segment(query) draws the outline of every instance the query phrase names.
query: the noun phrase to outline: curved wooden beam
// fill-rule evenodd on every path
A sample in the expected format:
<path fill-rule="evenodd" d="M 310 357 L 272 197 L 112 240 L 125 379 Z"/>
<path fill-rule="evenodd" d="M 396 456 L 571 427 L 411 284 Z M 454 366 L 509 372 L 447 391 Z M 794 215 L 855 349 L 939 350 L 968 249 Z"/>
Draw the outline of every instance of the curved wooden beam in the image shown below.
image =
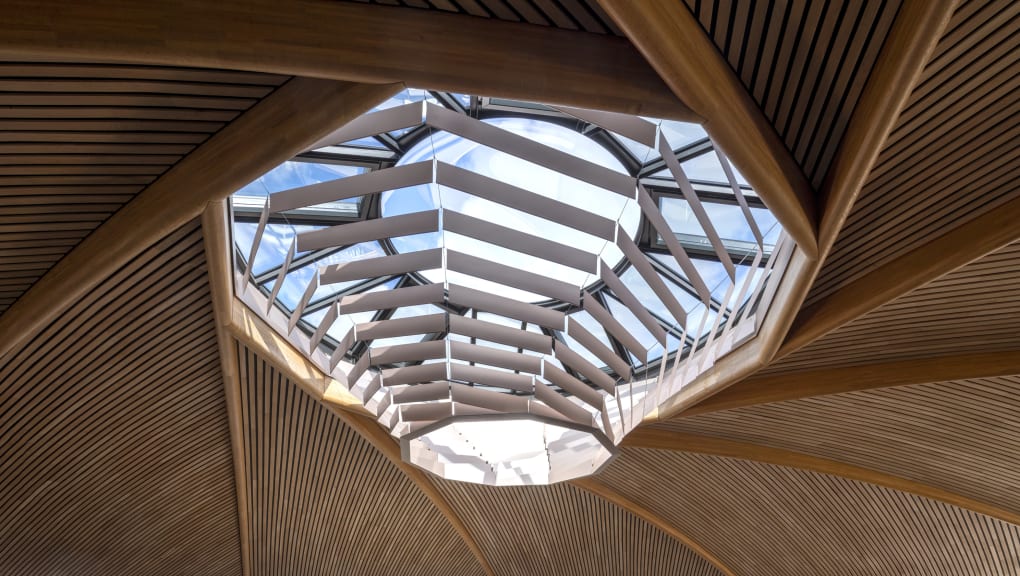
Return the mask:
<path fill-rule="evenodd" d="M 825 298 L 801 310 L 777 356 L 783 358 L 853 320 L 975 260 L 1020 239 L 1020 229 L 1016 224 L 1020 219 L 1020 198 L 1016 198 L 950 231 L 920 247 L 876 269 Z"/>
<path fill-rule="evenodd" d="M 676 98 L 631 44 L 624 38 L 438 12 L 319 0 L 220 0 L 153 0 L 141 3 L 128 0 L 96 0 L 84 3 L 73 0 L 6 1 L 4 18 L 0 25 L 0 59 L 70 58 L 233 69 L 372 83 L 405 82 L 416 87 L 512 98 L 676 119 L 697 120 L 687 107 Z"/>
<path fill-rule="evenodd" d="M 648 508 L 620 493 L 592 477 L 588 477 L 573 480 L 569 483 L 602 498 L 647 522 L 689 548 L 714 566 L 726 576 L 735 576 L 735 573 L 716 556 L 673 525 L 664 518 Z"/>
<path fill-rule="evenodd" d="M 706 378 L 695 380 L 690 388 L 660 407 L 658 418 L 665 419 L 689 410 L 731 385 L 740 382 L 774 359 L 783 357 L 805 343 L 836 327 L 835 320 L 841 322 L 846 319 L 824 318 L 814 326 L 798 327 L 804 320 L 804 311 L 800 309 L 854 201 L 926 64 L 942 35 L 957 2 L 929 2 L 925 0 L 905 0 L 896 18 L 835 157 L 821 191 L 825 204 L 819 235 L 818 259 L 810 260 L 797 253 L 791 266 L 797 269 L 795 282 L 783 279 L 779 301 L 791 315 L 770 320 L 764 330 L 765 342 L 757 344 L 764 334 L 759 334 L 754 341 L 722 358 Z M 846 299 L 860 307 L 864 297 L 872 295 L 870 286 L 859 286 L 846 292 Z M 851 314 L 862 313 L 858 310 L 840 310 Z M 940 258 L 929 257 L 932 263 L 939 264 Z"/>
<path fill-rule="evenodd" d="M 822 261 L 828 255 L 854 204 L 925 67 L 936 48 L 959 2 L 955 0 L 933 2 L 926 0 L 905 0 L 898 13 L 827 174 L 821 192 L 824 202 L 819 233 L 819 253 Z M 973 252 L 961 244 L 948 253 L 939 254 L 930 264 L 937 265 L 929 271 L 916 267 L 921 262 L 910 262 L 910 258 L 922 258 L 922 254 L 897 261 L 866 277 L 842 291 L 844 297 L 818 303 L 800 314 L 776 358 L 782 358 L 841 325 L 883 303 L 1002 245 L 1002 242 L 986 250 L 982 247 Z M 960 248 L 967 250 L 970 256 L 954 259 L 955 265 L 942 259 Z M 811 278 L 816 277 L 821 267 L 820 262 Z"/>
<path fill-rule="evenodd" d="M 828 254 L 854 203 L 865 183 L 928 61 L 933 53 L 958 4 L 959 0 L 905 0 L 900 8 L 858 103 L 823 184 L 821 192 L 824 203 L 820 222 L 819 237 L 820 254 Z"/>
<path fill-rule="evenodd" d="M 680 412 L 677 416 L 682 417 L 761 404 L 871 389 L 964 379 L 1006 376 L 1020 374 L 1020 349 L 987 353 L 950 355 L 844 367 L 826 368 L 750 377 Z"/>
<path fill-rule="evenodd" d="M 202 231 L 215 320 L 221 369 L 223 379 L 233 462 L 238 512 L 238 524 L 241 554 L 242 576 L 251 576 L 251 546 L 249 517 L 250 509 L 248 497 L 246 464 L 241 399 L 241 383 L 238 372 L 237 349 L 228 328 L 230 322 L 232 293 L 230 279 L 232 275 L 225 249 L 230 246 L 225 199 L 211 203 L 202 215 Z"/>
<path fill-rule="evenodd" d="M 325 375 L 271 327 L 234 297 L 232 267 L 230 259 L 233 249 L 229 227 L 228 204 L 224 199 L 210 203 L 203 214 L 203 231 L 218 332 L 221 336 L 220 349 L 224 371 L 233 448 L 238 480 L 239 513 L 242 521 L 242 551 L 247 561 L 247 509 L 244 467 L 243 441 L 240 418 L 240 386 L 236 378 L 236 348 L 232 342 L 235 338 L 272 365 L 314 399 L 327 407 L 380 451 L 423 491 L 459 534 L 488 574 L 492 576 L 494 571 L 475 540 L 459 517 L 424 472 L 402 461 L 399 446 L 391 436 L 373 420 L 369 412 L 341 385 Z M 228 361 L 235 367 L 225 367 Z"/>
<path fill-rule="evenodd" d="M 788 467 L 860 481 L 940 501 L 1014 524 L 1020 524 L 1020 515 L 995 504 L 978 500 L 926 484 L 863 467 L 782 449 L 751 443 L 659 429 L 642 428 L 632 431 L 624 440 L 623 445 L 638 448 L 670 450 L 734 458 Z"/>
<path fill-rule="evenodd" d="M 337 127 L 360 115 L 400 89 L 400 85 L 366 85 L 332 81 L 296 78 L 286 83 L 217 133 L 185 157 L 96 229 L 55 265 L 0 317 L 0 357 L 29 341 L 41 329 L 56 319 L 75 301 L 86 294 L 153 243 L 201 214 L 209 201 L 225 197 L 274 167 L 289 159 Z"/>
<path fill-rule="evenodd" d="M 812 259 L 817 253 L 817 226 L 813 191 L 802 170 L 735 73 L 686 7 L 675 0 L 598 0 L 600 4 L 632 41 L 679 98 L 705 119 L 705 127 L 716 143 L 737 166 L 798 246 Z"/>

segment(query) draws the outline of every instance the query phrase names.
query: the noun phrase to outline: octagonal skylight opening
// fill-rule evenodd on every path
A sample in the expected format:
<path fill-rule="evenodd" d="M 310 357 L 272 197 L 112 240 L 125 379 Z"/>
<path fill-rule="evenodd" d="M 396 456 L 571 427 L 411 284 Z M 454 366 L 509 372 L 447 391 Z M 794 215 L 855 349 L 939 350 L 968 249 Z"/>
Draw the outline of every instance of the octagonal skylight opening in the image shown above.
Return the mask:
<path fill-rule="evenodd" d="M 307 152 L 239 191 L 233 199 L 241 295 L 323 369 L 354 393 L 405 446 L 405 459 L 436 474 L 489 484 L 548 483 L 594 472 L 608 457 L 603 448 L 617 443 L 644 415 L 735 346 L 753 336 L 792 243 L 780 254 L 781 230 L 775 219 L 698 125 L 427 91 L 406 91 L 338 131 L 329 145 Z M 520 426 L 520 445 L 501 445 L 481 430 Z M 537 445 L 553 447 L 539 465 Z M 558 433 L 570 442 L 552 442 Z"/>

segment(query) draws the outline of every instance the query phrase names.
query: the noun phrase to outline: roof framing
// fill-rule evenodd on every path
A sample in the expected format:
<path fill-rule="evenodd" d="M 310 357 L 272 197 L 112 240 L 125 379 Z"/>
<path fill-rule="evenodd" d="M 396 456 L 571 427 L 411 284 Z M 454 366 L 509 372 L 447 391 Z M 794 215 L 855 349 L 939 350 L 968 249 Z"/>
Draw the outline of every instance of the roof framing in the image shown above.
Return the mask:
<path fill-rule="evenodd" d="M 870 77 L 821 191 L 825 203 L 819 235 L 818 258 L 810 261 L 803 258 L 793 261 L 805 269 L 796 286 L 788 286 L 788 308 L 797 318 L 771 335 L 772 341 L 759 335 L 752 344 L 769 348 L 758 353 L 764 359 L 752 363 L 750 351 L 738 350 L 719 361 L 734 366 L 729 377 L 718 383 L 693 383 L 698 386 L 660 409 L 659 418 L 668 418 L 694 406 L 734 383 L 743 388 L 742 380 L 767 363 L 783 357 L 841 325 L 891 299 L 890 294 L 901 294 L 952 269 L 945 266 L 944 254 L 920 254 L 922 249 L 869 275 L 870 285 L 859 284 L 847 287 L 831 298 L 842 296 L 842 300 L 822 301 L 807 311 L 819 317 L 806 319 L 801 307 L 853 204 L 931 55 L 934 51 L 955 9 L 956 1 L 928 2 L 924 0 L 904 0 Z M 953 268 L 992 250 L 978 246 L 966 246 L 965 239 L 956 237 L 954 241 L 965 243 L 952 247 L 955 252 L 965 245 L 967 251 L 981 254 L 955 255 L 966 259 Z M 918 267 L 940 268 L 925 275 Z M 1014 210 L 1020 210 L 1020 200 L 1015 202 Z M 999 225 L 999 234 L 1009 228 Z M 885 294 L 876 294 L 871 290 L 883 290 Z M 930 261 L 917 260 L 926 256 Z M 1008 242 L 1002 241 L 991 249 Z"/>
<path fill-rule="evenodd" d="M 1007 376 L 1020 374 L 1020 349 L 985 353 L 958 354 L 843 367 L 838 367 L 754 376 L 726 389 L 679 414 L 683 417 L 762 404 L 857 391 L 963 379 Z"/>
<path fill-rule="evenodd" d="M 285 161 L 334 128 L 360 115 L 399 89 L 399 85 L 370 85 L 295 77 L 210 138 L 150 185 L 83 240 L 0 317 L 0 357 L 23 344 L 80 298 L 153 243 L 201 214 L 209 201 L 225 197 L 271 168 Z M 266 138 L 266 126 L 275 127 L 272 137 Z"/>
<path fill-rule="evenodd" d="M 889 302 L 1002 247 L 1020 239 L 1020 229 L 1015 225 L 1020 219 L 1020 198 L 1016 198 L 997 208 L 964 224 L 876 269 L 825 298 L 801 310 L 777 356 L 783 358 L 849 322 L 870 312 Z"/>
<path fill-rule="evenodd" d="M 278 2 L 271 0 L 212 2 L 197 0 L 134 2 L 127 0 L 102 0 L 85 4 L 71 0 L 18 1 L 5 5 L 5 17 L 0 26 L 0 59 L 37 58 L 110 60 L 148 64 L 225 68 L 372 83 L 405 82 L 416 87 L 521 99 L 690 121 L 698 119 L 672 93 L 632 45 L 625 38 L 477 18 L 464 15 L 354 3 L 305 0 Z"/>
<path fill-rule="evenodd" d="M 923 0 L 904 0 L 838 150 L 821 190 L 824 200 L 819 235 L 819 262 L 812 274 L 812 283 L 821 269 L 821 264 L 832 248 L 889 135 L 892 131 L 927 63 L 934 52 L 956 8 L 958 1 L 930 2 Z M 940 257 L 927 264 L 937 264 L 926 274 L 918 261 L 904 269 L 902 260 L 873 272 L 871 285 L 847 286 L 852 292 L 843 291 L 844 297 L 853 294 L 853 303 L 833 301 L 839 311 L 826 311 L 825 300 L 800 314 L 777 355 L 781 358 L 843 324 L 891 299 L 888 294 L 901 294 L 953 269 L 937 265 L 943 262 Z M 820 306 L 822 315 L 805 325 L 805 315 L 817 314 Z M 856 290 L 879 288 L 884 284 L 883 295 Z M 971 256 L 957 266 L 987 253 L 990 249 Z M 904 259 L 906 263 L 924 255 L 915 253 Z M 972 246 L 961 244 L 955 247 L 970 251 Z M 916 281 L 904 281 L 912 276 Z"/>
<path fill-rule="evenodd" d="M 981 501 L 930 485 L 863 467 L 793 451 L 747 442 L 659 429 L 641 428 L 631 432 L 623 441 L 623 445 L 638 448 L 671 450 L 740 459 L 800 469 L 865 482 L 940 501 L 1015 524 L 1020 524 L 1020 515 L 992 503 Z"/>

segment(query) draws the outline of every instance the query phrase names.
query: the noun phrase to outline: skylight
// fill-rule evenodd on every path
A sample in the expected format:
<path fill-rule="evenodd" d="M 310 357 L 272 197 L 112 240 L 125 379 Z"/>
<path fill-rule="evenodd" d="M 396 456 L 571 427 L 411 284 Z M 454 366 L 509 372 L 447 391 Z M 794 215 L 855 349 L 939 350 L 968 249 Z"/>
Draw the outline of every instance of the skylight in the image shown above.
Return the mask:
<path fill-rule="evenodd" d="M 412 90 L 394 98 L 335 133 L 336 141 L 282 165 L 234 194 L 235 237 L 244 298 L 278 327 L 364 402 L 403 443 L 405 459 L 437 474 L 484 483 L 549 483 L 591 473 L 611 458 L 615 446 L 649 409 L 755 330 L 754 316 L 773 271 L 782 229 L 699 126 L 606 113 Z M 482 452 L 465 453 L 453 439 L 466 436 L 475 448 L 488 443 Z M 515 446 L 499 444 L 506 426 L 519 428 Z"/>

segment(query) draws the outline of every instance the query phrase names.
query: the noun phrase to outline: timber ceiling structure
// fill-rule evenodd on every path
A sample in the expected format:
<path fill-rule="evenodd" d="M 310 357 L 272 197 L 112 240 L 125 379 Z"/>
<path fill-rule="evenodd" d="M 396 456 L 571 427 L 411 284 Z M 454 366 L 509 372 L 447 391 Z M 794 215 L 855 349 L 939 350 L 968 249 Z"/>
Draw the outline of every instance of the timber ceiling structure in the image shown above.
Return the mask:
<path fill-rule="evenodd" d="M 10 0 L 0 30 L 0 574 L 207 575 L 475 574 L 870 575 L 1012 575 L 1020 573 L 1020 77 L 1020 4 L 1004 0 L 647 0 L 159 1 Z M 715 142 L 745 174 L 800 248 L 790 263 L 803 279 L 775 296 L 785 313 L 755 341 L 718 362 L 712 382 L 695 380 L 626 437 L 615 459 L 599 475 L 547 486 L 493 488 L 438 479 L 401 461 L 399 445 L 374 420 L 327 391 L 321 375 L 232 296 L 226 197 L 406 86 L 702 122 Z"/>

